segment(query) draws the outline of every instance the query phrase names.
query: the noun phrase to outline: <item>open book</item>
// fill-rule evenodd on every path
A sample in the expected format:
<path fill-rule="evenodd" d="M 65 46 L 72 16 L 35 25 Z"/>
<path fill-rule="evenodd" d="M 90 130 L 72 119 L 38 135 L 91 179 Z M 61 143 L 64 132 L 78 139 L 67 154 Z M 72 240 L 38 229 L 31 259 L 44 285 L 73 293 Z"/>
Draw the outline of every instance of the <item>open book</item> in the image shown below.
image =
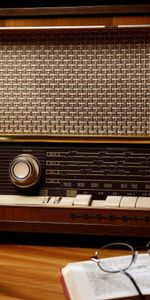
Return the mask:
<path fill-rule="evenodd" d="M 67 264 L 65 267 L 61 268 L 60 272 L 60 276 L 63 286 L 66 297 L 69 300 L 98 300 L 119 299 L 117 298 L 126 299 L 138 299 L 138 293 L 136 289 L 131 281 L 125 274 L 119 273 L 112 274 L 104 272 L 100 270 L 96 263 L 90 260 L 89 261 L 77 262 Z M 144 295 L 146 295 L 145 299 L 150 299 L 150 256 L 147 254 L 138 254 L 136 262 L 128 269 L 128 273 L 130 273 L 135 280 Z M 105 258 L 105 260 L 109 260 L 111 264 L 115 263 L 116 256 L 111 258 Z M 121 256 L 116 259 L 124 260 L 128 258 L 127 256 Z"/>

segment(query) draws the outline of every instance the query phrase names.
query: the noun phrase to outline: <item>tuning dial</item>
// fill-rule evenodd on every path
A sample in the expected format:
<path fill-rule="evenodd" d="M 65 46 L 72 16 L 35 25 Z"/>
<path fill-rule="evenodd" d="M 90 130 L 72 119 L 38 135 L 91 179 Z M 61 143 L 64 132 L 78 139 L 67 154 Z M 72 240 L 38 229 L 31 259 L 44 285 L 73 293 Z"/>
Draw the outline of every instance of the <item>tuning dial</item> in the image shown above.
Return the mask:
<path fill-rule="evenodd" d="M 27 188 L 32 186 L 36 184 L 40 177 L 40 166 L 38 160 L 33 156 L 29 154 L 21 154 L 16 157 L 15 157 L 13 161 L 11 162 L 9 171 L 10 175 L 10 178 L 14 185 L 15 185 L 22 188 Z"/>

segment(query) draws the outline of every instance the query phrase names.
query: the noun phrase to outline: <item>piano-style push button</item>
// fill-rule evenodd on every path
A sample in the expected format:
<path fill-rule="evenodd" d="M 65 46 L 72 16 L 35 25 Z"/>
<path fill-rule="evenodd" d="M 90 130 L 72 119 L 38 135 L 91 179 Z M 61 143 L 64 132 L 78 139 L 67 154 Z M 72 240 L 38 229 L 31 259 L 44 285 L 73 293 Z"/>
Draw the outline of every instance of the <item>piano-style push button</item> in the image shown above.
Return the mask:
<path fill-rule="evenodd" d="M 74 206 L 89 206 L 91 202 L 92 196 L 93 195 L 82 194 L 78 194 L 75 199 L 73 203 Z"/>
<path fill-rule="evenodd" d="M 136 204 L 136 208 L 146 208 L 144 209 L 150 208 L 150 197 L 138 197 Z"/>
<path fill-rule="evenodd" d="M 72 206 L 75 198 L 73 197 L 62 197 L 59 203 L 59 206 Z"/>
<path fill-rule="evenodd" d="M 123 208 L 135 208 L 137 199 L 137 197 L 131 196 L 123 196 L 121 199 L 120 203 L 120 207 Z"/>
<path fill-rule="evenodd" d="M 119 207 L 120 206 L 120 202 L 122 198 L 122 196 L 109 196 L 111 195 L 107 196 L 105 203 L 105 207 L 109 206 L 110 207 Z"/>
<path fill-rule="evenodd" d="M 92 207 L 102 208 L 107 207 L 117 207 L 117 208 L 120 206 L 120 202 L 122 198 L 122 196 L 109 196 L 111 195 L 107 196 L 106 200 L 93 200 L 91 204 Z"/>
<path fill-rule="evenodd" d="M 45 205 L 43 204 L 47 203 L 48 197 L 46 196 L 34 196 L 12 195 L 0 195 L 0 205 L 7 205 L 28 206 Z"/>
<path fill-rule="evenodd" d="M 91 204 L 91 207 L 100 208 L 104 207 L 105 206 L 105 202 L 107 201 L 104 200 L 93 200 Z"/>

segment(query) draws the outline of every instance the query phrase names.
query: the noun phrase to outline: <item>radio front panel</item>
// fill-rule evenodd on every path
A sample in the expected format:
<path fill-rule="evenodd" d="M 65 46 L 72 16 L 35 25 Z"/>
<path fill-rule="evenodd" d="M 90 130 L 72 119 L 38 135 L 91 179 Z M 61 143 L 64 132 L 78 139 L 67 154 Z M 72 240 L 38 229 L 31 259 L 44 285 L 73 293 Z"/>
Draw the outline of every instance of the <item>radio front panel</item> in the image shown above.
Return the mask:
<path fill-rule="evenodd" d="M 78 194 L 91 194 L 94 199 L 105 199 L 109 195 L 150 196 L 150 145 L 144 145 L 99 144 L 63 143 L 14 143 L 1 143 L 0 152 L 0 194 L 9 194 L 61 196 L 74 197 Z"/>

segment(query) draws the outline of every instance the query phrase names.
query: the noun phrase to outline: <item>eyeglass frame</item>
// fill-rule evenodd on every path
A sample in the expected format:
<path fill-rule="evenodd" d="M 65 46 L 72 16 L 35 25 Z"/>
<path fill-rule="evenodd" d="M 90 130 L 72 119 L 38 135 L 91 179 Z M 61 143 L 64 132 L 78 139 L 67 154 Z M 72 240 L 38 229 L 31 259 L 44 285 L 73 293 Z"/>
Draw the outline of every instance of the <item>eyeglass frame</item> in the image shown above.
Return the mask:
<path fill-rule="evenodd" d="M 101 262 L 100 258 L 98 258 L 98 257 L 100 250 L 105 249 L 105 248 L 117 245 L 120 246 L 125 246 L 130 249 L 132 253 L 130 255 L 132 256 L 130 264 L 128 265 L 129 266 L 121 269 L 124 271 L 131 267 L 132 264 L 134 263 L 138 252 L 134 250 L 134 248 L 130 245 L 126 243 L 121 243 L 117 242 L 115 243 L 110 243 L 105 245 L 100 248 L 97 249 L 94 256 L 90 259 L 95 262 L 96 262 L 101 270 L 108 273 L 116 273 L 120 272 L 120 270 L 108 271 L 104 269 L 103 268 L 100 264 Z"/>
<path fill-rule="evenodd" d="M 131 245 L 127 243 L 116 242 L 114 243 L 110 243 L 105 245 L 100 248 L 99 247 L 92 258 L 91 256 L 91 260 L 97 263 L 97 264 L 99 268 L 100 269 L 105 272 L 108 273 L 112 274 L 119 273 L 119 272 L 126 275 L 132 282 L 138 292 L 141 299 L 141 300 L 145 300 L 145 296 L 142 293 L 135 280 L 134 279 L 126 270 L 128 270 L 132 265 L 135 261 L 138 253 Z M 131 250 L 132 254 L 129 254 L 132 256 L 130 264 L 127 267 L 116 270 L 112 271 L 114 270 L 109 271 L 102 268 L 100 258 L 98 258 L 99 253 L 101 249 L 104 249 L 116 245 L 125 246 L 129 248 Z M 146 245 L 146 251 L 149 255 L 150 257 L 150 240 Z"/>

